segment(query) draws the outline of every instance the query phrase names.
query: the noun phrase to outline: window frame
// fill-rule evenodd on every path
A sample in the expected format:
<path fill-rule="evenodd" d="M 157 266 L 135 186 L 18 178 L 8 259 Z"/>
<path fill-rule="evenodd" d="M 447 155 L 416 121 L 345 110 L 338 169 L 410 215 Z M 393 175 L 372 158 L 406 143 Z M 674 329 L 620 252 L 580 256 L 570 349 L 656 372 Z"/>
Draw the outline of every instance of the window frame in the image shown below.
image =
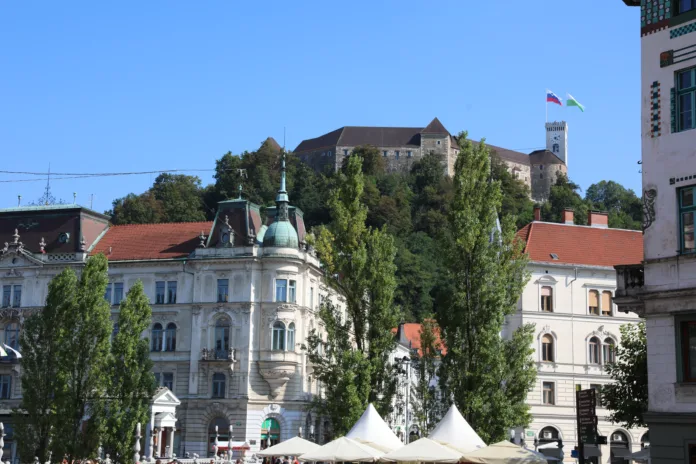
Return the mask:
<path fill-rule="evenodd" d="M 292 303 L 296 303 L 297 297 L 297 281 L 295 280 L 288 279 L 287 296 L 287 302 Z"/>
<path fill-rule="evenodd" d="M 555 391 L 555 382 L 551 381 L 542 381 L 542 405 L 551 405 L 556 406 L 555 398 L 556 400 Z M 551 387 L 548 390 L 550 393 L 550 401 L 547 401 L 547 389 L 547 385 Z"/>
<path fill-rule="evenodd" d="M 151 334 L 152 338 L 151 347 L 151 352 L 161 352 L 163 348 L 164 344 L 164 328 L 162 324 L 157 322 L 152 325 Z"/>
<path fill-rule="evenodd" d="M 541 362 L 555 363 L 555 341 L 553 335 L 548 333 L 544 333 L 540 338 L 541 350 Z M 545 343 L 545 339 L 549 338 L 550 342 Z"/>
<path fill-rule="evenodd" d="M 295 351 L 296 337 L 296 327 L 294 322 L 291 322 L 286 329 L 286 351 Z"/>
<path fill-rule="evenodd" d="M 120 305 L 124 298 L 125 290 L 123 282 L 114 282 L 113 284 L 112 301 L 112 305 Z"/>
<path fill-rule="evenodd" d="M 600 294 L 599 290 L 595 289 L 588 289 L 587 296 L 587 301 L 588 315 L 594 316 L 598 316 L 601 314 L 600 305 Z M 596 301 L 597 305 L 596 307 L 590 306 L 591 300 L 591 294 L 596 294 Z M 596 308 L 594 313 L 591 308 Z"/>
<path fill-rule="evenodd" d="M 687 334 L 689 325 L 696 326 L 696 313 L 689 316 L 682 316 L 675 318 L 675 324 L 677 335 L 677 351 L 679 359 L 678 372 L 678 381 L 682 383 L 696 383 L 696 371 L 693 378 L 689 376 L 690 352 Z"/>
<path fill-rule="evenodd" d="M 11 282 L 2 286 L 2 299 L 0 302 L 0 307 L 5 308 L 21 308 L 22 284 L 16 284 Z"/>
<path fill-rule="evenodd" d="M 288 295 L 288 283 L 289 279 L 285 278 L 284 279 L 276 278 L 275 281 L 275 287 L 274 298 L 276 302 L 286 302 Z M 282 295 L 278 293 L 281 289 L 283 290 Z M 279 285 L 282 281 L 285 285 Z"/>
<path fill-rule="evenodd" d="M 540 289 L 540 312 L 554 313 L 554 308 L 553 299 L 554 295 L 553 286 L 547 285 L 542 285 Z M 544 295 L 543 293 L 545 288 L 549 288 L 549 295 Z M 546 306 L 543 302 L 547 301 Z"/>
<path fill-rule="evenodd" d="M 276 320 L 273 324 L 271 329 L 272 333 L 271 344 L 271 349 L 274 351 L 286 351 L 286 344 L 287 328 L 282 321 Z"/>
<path fill-rule="evenodd" d="M 601 340 L 597 337 L 593 335 L 589 338 L 587 342 L 588 352 L 588 364 L 593 365 L 602 365 L 601 360 L 602 351 L 601 346 L 602 345 Z M 595 348 L 594 363 L 593 361 L 593 344 Z M 596 339 L 596 343 L 592 341 Z"/>
<path fill-rule="evenodd" d="M 175 379 L 174 372 L 162 372 L 160 376 L 160 386 L 168 388 L 169 390 L 173 392 L 175 383 Z M 167 376 L 171 376 L 171 386 L 167 386 L 168 381 L 164 379 Z"/>
<path fill-rule="evenodd" d="M 214 337 L 213 344 L 214 342 L 214 349 L 216 353 L 219 351 L 229 351 L 231 345 L 231 329 L 232 325 L 230 319 L 226 318 L 220 318 L 215 322 Z"/>
<path fill-rule="evenodd" d="M 696 128 L 696 67 L 687 68 L 678 70 L 674 73 L 675 108 L 676 122 L 676 132 L 683 132 L 694 129 Z M 684 127 L 682 124 L 682 120 L 681 116 L 682 112 L 681 97 L 686 95 L 690 95 L 691 113 L 691 127 Z M 691 85 L 684 89 L 681 88 L 680 77 L 687 72 L 691 74 Z"/>
<path fill-rule="evenodd" d="M 166 300 L 166 281 L 155 281 L 155 304 L 157 305 L 164 304 Z M 160 292 L 161 289 L 161 294 Z"/>
<path fill-rule="evenodd" d="M 178 329 L 176 324 L 170 321 L 164 328 L 164 342 L 162 351 L 171 352 L 176 351 L 176 345 L 177 331 Z"/>
<path fill-rule="evenodd" d="M 166 286 L 166 304 L 176 304 L 177 297 L 177 293 L 178 281 L 167 281 Z"/>
<path fill-rule="evenodd" d="M 613 317 L 613 293 L 608 290 L 604 290 L 600 292 L 599 306 L 599 311 L 601 316 L 608 317 Z M 609 296 L 609 304 L 608 311 L 604 306 L 604 297 L 607 293 Z"/>
<path fill-rule="evenodd" d="M 673 0 L 671 6 L 672 16 L 669 21 L 669 26 L 674 26 L 696 19 L 696 7 L 692 8 L 692 9 L 681 12 L 679 8 L 679 0 Z"/>
<path fill-rule="evenodd" d="M 0 399 L 11 399 L 12 395 L 12 374 L 4 374 L 0 376 Z"/>
<path fill-rule="evenodd" d="M 217 279 L 217 297 L 216 299 L 218 303 L 223 303 L 228 302 L 229 298 L 229 279 Z M 225 293 L 223 294 L 220 292 L 221 288 L 225 288 Z"/>
<path fill-rule="evenodd" d="M 20 332 L 21 328 L 19 322 L 11 322 L 4 327 L 4 340 L 5 344 L 14 349 L 19 351 L 19 340 Z M 10 334 L 14 334 L 14 344 L 9 336 Z"/>
<path fill-rule="evenodd" d="M 679 242 L 680 254 L 686 255 L 696 253 L 696 184 L 677 188 L 677 195 L 678 220 L 679 224 Z M 693 249 L 685 250 L 685 239 L 683 215 L 686 213 L 693 213 L 693 223 L 695 239 L 694 247 Z M 690 206 L 682 206 L 682 193 L 688 190 L 692 191 L 693 204 Z"/>
<path fill-rule="evenodd" d="M 615 363 L 616 359 L 616 341 L 611 337 L 606 337 L 602 343 L 602 364 L 604 365 L 611 364 Z M 607 348 L 611 346 L 611 351 Z M 607 343 L 608 340 L 611 343 Z M 607 353 L 609 355 L 607 358 Z"/>
<path fill-rule="evenodd" d="M 215 372 L 211 377 L 211 385 L 212 389 L 211 393 L 211 397 L 220 399 L 225 398 L 226 388 L 226 374 L 219 372 Z"/>

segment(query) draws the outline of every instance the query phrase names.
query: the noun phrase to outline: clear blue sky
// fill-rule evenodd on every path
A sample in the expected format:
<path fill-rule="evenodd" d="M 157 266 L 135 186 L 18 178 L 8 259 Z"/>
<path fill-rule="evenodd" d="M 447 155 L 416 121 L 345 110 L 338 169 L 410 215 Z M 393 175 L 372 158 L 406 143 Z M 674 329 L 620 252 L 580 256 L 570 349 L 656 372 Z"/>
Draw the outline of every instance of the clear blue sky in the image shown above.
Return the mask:
<path fill-rule="evenodd" d="M 569 121 L 569 174 L 583 189 L 600 180 L 616 180 L 640 194 L 640 102 L 639 9 L 626 7 L 621 0 L 437 1 L 372 1 L 340 2 L 239 2 L 235 1 L 3 2 L 0 30 L 0 170 L 46 171 L 50 162 L 53 172 L 104 172 L 173 169 L 211 169 L 222 153 L 255 149 L 268 135 L 282 143 L 284 125 L 287 129 L 287 147 L 292 150 L 300 141 L 346 125 L 424 126 L 436 115 L 453 134 L 466 129 L 473 138 L 485 137 L 491 144 L 528 152 L 545 144 L 544 120 L 545 88 L 563 97 L 569 92 L 586 106 L 586 112 L 549 105 L 549 118 Z M 54 196 L 71 202 L 74 191 L 83 205 L 93 193 L 95 210 L 109 209 L 112 199 L 148 188 L 155 175 L 56 181 L 52 183 Z M 0 183 L 0 207 L 15 206 L 20 193 L 24 203 L 41 197 L 45 182 Z M 32 176 L 0 174 L 0 180 L 26 179 Z M 204 184 L 211 182 L 210 172 L 199 173 Z"/>

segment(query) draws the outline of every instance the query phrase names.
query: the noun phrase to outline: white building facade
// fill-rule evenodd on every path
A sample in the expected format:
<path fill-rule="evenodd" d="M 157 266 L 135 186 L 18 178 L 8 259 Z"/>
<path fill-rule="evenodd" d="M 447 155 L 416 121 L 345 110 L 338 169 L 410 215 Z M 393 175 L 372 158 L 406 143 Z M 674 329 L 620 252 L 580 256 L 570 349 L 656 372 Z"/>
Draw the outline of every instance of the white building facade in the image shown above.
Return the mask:
<path fill-rule="evenodd" d="M 156 380 L 163 387 L 155 398 L 151 424 L 144 424 L 142 451 L 145 457 L 188 454 L 211 455 L 217 425 L 219 442 L 246 442 L 251 452 L 297 435 L 302 426 L 305 436 L 321 443 L 330 438 L 329 422 L 306 411 L 310 400 L 322 388 L 312 378 L 312 368 L 301 348 L 311 330 L 322 331 L 316 313 L 323 298 L 330 298 L 340 307 L 343 303 L 322 284 L 322 272 L 314 252 L 304 242 L 305 233 L 301 210 L 289 206 L 283 184 L 267 224 L 262 224 L 259 206 L 240 198 L 219 203 L 215 222 L 110 226 L 106 217 L 76 205 L 0 209 L 0 241 L 9 243 L 0 252 L 0 288 L 2 294 L 0 339 L 15 348 L 24 318 L 44 305 L 49 281 L 68 265 L 79 271 L 90 254 L 104 253 L 109 261 L 109 285 L 105 296 L 112 305 L 112 318 L 116 321 L 120 301 L 139 279 L 152 303 L 152 328 L 142 336 L 149 337 Z M 21 364 L 12 356 L 0 359 L 0 421 L 7 423 L 6 458 L 13 454 L 11 409 L 21 401 Z"/>
<path fill-rule="evenodd" d="M 617 268 L 619 275 L 617 301 L 621 310 L 638 313 L 646 319 L 648 347 L 648 377 L 649 405 L 645 419 L 651 431 L 651 458 L 653 463 L 696 462 L 696 246 L 694 240 L 694 217 L 696 213 L 696 124 L 695 116 L 696 76 L 696 2 L 688 0 L 623 0 L 627 5 L 640 7 L 641 35 L 641 103 L 642 175 L 644 210 L 644 259 Z"/>
<path fill-rule="evenodd" d="M 518 311 L 507 319 L 503 335 L 508 337 L 521 325 L 530 323 L 535 325 L 534 343 L 537 379 L 528 396 L 533 421 L 526 430 L 517 430 L 518 441 L 521 437 L 528 447 L 536 446 L 548 454 L 559 455 L 545 447 L 562 439 L 564 461 L 575 462 L 569 455 L 577 444 L 576 391 L 594 388 L 601 395 L 602 386 L 611 381 L 603 367 L 614 360 L 615 348 L 620 342 L 620 325 L 638 322 L 638 316 L 618 312 L 612 298 L 616 285 L 616 273 L 612 265 L 642 256 L 641 232 L 607 229 L 607 214 L 590 213 L 589 226 L 573 226 L 573 211 L 566 211 L 564 224 L 533 222 L 520 231 L 519 236 L 527 242 L 525 249 L 531 259 L 528 266 L 531 276 L 518 303 Z M 599 435 L 608 437 L 608 445 L 586 446 L 586 457 L 597 463 L 622 462 L 629 453 L 647 445 L 647 430 L 642 428 L 627 430 L 607 420 L 608 410 L 597 407 Z"/>

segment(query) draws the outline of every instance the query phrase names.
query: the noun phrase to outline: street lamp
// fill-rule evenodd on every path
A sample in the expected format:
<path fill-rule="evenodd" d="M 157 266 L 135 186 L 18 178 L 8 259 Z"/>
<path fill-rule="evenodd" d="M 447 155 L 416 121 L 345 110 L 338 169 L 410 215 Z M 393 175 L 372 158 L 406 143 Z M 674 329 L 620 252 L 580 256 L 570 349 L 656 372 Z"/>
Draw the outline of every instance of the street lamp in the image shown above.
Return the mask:
<path fill-rule="evenodd" d="M 310 441 L 312 441 L 316 443 L 315 438 L 315 428 L 313 424 L 311 425 L 310 426 L 310 436 L 309 434 Z"/>
<path fill-rule="evenodd" d="M 410 398 L 411 376 L 411 371 L 410 367 L 411 361 L 407 355 L 402 358 L 396 357 L 394 358 L 395 364 L 402 366 L 401 374 L 406 374 L 405 408 L 404 417 L 405 422 L 404 433 L 404 443 L 408 445 L 410 436 Z"/>

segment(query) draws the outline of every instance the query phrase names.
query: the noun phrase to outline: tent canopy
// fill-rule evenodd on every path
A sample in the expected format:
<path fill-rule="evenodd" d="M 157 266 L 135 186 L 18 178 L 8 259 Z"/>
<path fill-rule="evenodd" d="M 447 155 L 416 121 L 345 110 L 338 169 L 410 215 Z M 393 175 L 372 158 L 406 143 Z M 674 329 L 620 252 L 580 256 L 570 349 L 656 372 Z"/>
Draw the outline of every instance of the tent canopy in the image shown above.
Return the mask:
<path fill-rule="evenodd" d="M 324 445 L 313 451 L 306 453 L 298 458 L 302 461 L 333 462 L 376 462 L 385 453 L 358 442 L 346 437 L 341 437 Z"/>
<path fill-rule="evenodd" d="M 403 444 L 384 421 L 371 403 L 370 403 L 360 418 L 346 435 L 349 438 L 368 445 L 373 448 L 386 452 L 389 452 L 403 447 Z"/>
<path fill-rule="evenodd" d="M 477 464 L 546 464 L 547 460 L 543 457 L 512 443 L 508 441 L 501 441 L 501 442 L 464 454 L 462 461 Z"/>
<path fill-rule="evenodd" d="M 462 453 L 467 453 L 486 446 L 484 442 L 468 423 L 461 414 L 454 404 L 453 404 L 446 414 L 431 433 L 428 438 L 442 444 L 450 447 Z"/>
<path fill-rule="evenodd" d="M 320 448 L 321 446 L 299 437 L 294 437 L 290 439 L 268 448 L 257 453 L 256 454 L 260 456 L 299 456 L 306 453 Z"/>
<path fill-rule="evenodd" d="M 462 455 L 462 453 L 438 443 L 428 438 L 422 438 L 387 454 L 382 457 L 382 461 L 403 462 L 426 462 L 449 463 L 458 463 Z"/>

